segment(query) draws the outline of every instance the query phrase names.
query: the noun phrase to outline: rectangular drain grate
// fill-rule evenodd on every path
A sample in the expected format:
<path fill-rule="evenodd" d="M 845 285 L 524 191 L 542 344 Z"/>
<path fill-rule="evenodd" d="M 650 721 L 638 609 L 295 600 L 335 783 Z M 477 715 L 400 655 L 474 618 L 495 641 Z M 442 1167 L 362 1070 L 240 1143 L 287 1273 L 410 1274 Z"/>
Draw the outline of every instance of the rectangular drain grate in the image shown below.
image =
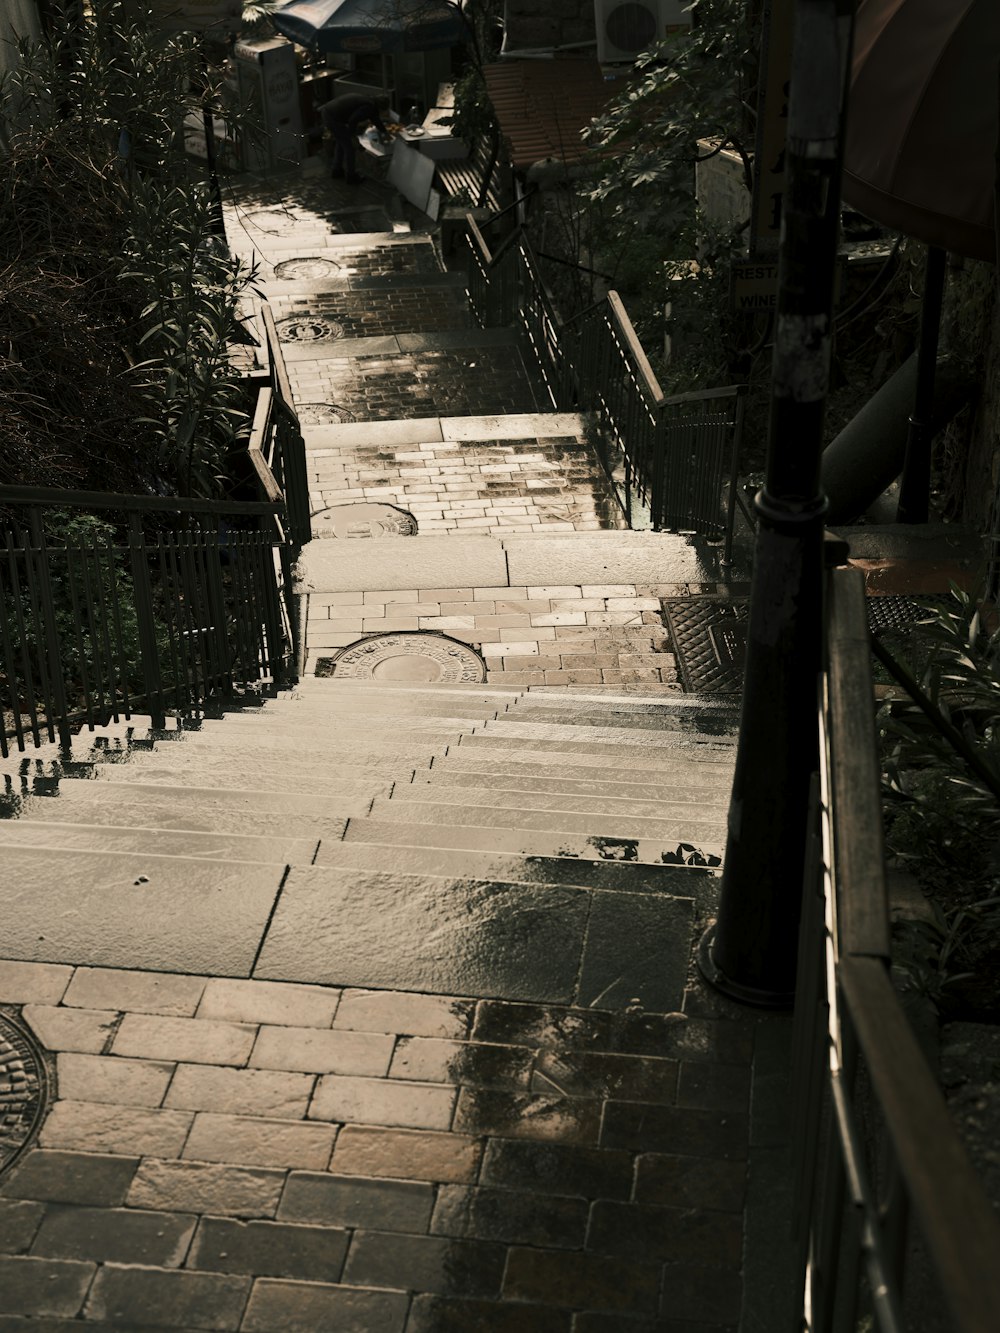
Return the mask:
<path fill-rule="evenodd" d="M 661 603 L 671 637 L 684 690 L 693 693 L 735 693 L 741 689 L 746 649 L 748 599 L 723 600 L 704 598 L 663 599 Z"/>

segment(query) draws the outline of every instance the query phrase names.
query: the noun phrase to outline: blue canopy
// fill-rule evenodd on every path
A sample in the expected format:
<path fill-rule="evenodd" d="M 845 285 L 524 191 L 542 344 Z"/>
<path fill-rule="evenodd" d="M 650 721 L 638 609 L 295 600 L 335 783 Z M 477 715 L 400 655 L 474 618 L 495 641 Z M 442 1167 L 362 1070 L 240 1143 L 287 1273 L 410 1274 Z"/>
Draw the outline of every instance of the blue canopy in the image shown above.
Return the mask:
<path fill-rule="evenodd" d="M 396 53 L 446 47 L 461 43 L 467 35 L 459 4 L 438 0 L 293 0 L 271 15 L 272 24 L 280 34 L 316 53 Z"/>

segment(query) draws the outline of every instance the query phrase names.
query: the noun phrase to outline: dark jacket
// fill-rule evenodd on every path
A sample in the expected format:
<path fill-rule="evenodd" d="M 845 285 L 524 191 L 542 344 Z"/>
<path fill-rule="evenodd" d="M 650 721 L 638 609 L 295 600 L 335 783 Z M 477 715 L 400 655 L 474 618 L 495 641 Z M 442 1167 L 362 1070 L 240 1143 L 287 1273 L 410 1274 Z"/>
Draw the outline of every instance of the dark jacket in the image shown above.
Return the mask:
<path fill-rule="evenodd" d="M 373 99 L 362 94 L 345 93 L 318 107 L 325 128 L 343 127 L 348 129 L 353 133 L 358 133 L 363 125 L 370 122 L 376 127 L 380 134 L 385 134 L 385 128 L 381 120 L 378 109 Z"/>

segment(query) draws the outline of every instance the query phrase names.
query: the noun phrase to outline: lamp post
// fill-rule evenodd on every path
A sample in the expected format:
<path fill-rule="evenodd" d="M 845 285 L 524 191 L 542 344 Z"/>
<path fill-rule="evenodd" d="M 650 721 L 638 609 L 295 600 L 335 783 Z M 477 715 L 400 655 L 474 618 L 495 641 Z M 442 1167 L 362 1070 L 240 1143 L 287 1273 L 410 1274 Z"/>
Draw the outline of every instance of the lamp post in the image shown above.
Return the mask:
<path fill-rule="evenodd" d="M 778 1008 L 790 1004 L 794 993 L 810 781 L 817 764 L 816 703 L 821 641 L 825 499 L 820 488 L 820 460 L 833 331 L 833 294 L 838 241 L 843 125 L 853 26 L 853 0 L 796 0 L 788 122 L 766 483 L 754 502 L 758 520 L 748 628 L 746 675 L 718 920 L 702 940 L 698 966 L 714 987 L 743 1002 Z"/>

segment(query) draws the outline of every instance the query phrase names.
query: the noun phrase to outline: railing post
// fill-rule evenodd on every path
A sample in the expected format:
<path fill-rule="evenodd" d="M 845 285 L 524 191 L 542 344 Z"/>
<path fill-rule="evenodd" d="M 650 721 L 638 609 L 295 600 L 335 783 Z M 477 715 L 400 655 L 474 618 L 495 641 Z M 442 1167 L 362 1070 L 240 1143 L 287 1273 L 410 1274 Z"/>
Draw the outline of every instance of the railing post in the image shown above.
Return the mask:
<path fill-rule="evenodd" d="M 47 681 L 51 690 L 51 703 L 56 715 L 54 722 L 61 746 L 68 749 L 71 743 L 61 648 L 56 620 L 49 558 L 40 511 L 33 507 L 29 517 L 32 542 L 36 549 L 35 564 L 39 606 L 44 632 L 44 650 L 39 644 L 40 652 L 47 661 L 47 667 L 41 673 L 43 681 Z"/>
<path fill-rule="evenodd" d="M 132 510 L 128 516 L 128 536 L 144 691 L 153 727 L 162 728 L 166 722 L 151 585 L 141 515 Z"/>

